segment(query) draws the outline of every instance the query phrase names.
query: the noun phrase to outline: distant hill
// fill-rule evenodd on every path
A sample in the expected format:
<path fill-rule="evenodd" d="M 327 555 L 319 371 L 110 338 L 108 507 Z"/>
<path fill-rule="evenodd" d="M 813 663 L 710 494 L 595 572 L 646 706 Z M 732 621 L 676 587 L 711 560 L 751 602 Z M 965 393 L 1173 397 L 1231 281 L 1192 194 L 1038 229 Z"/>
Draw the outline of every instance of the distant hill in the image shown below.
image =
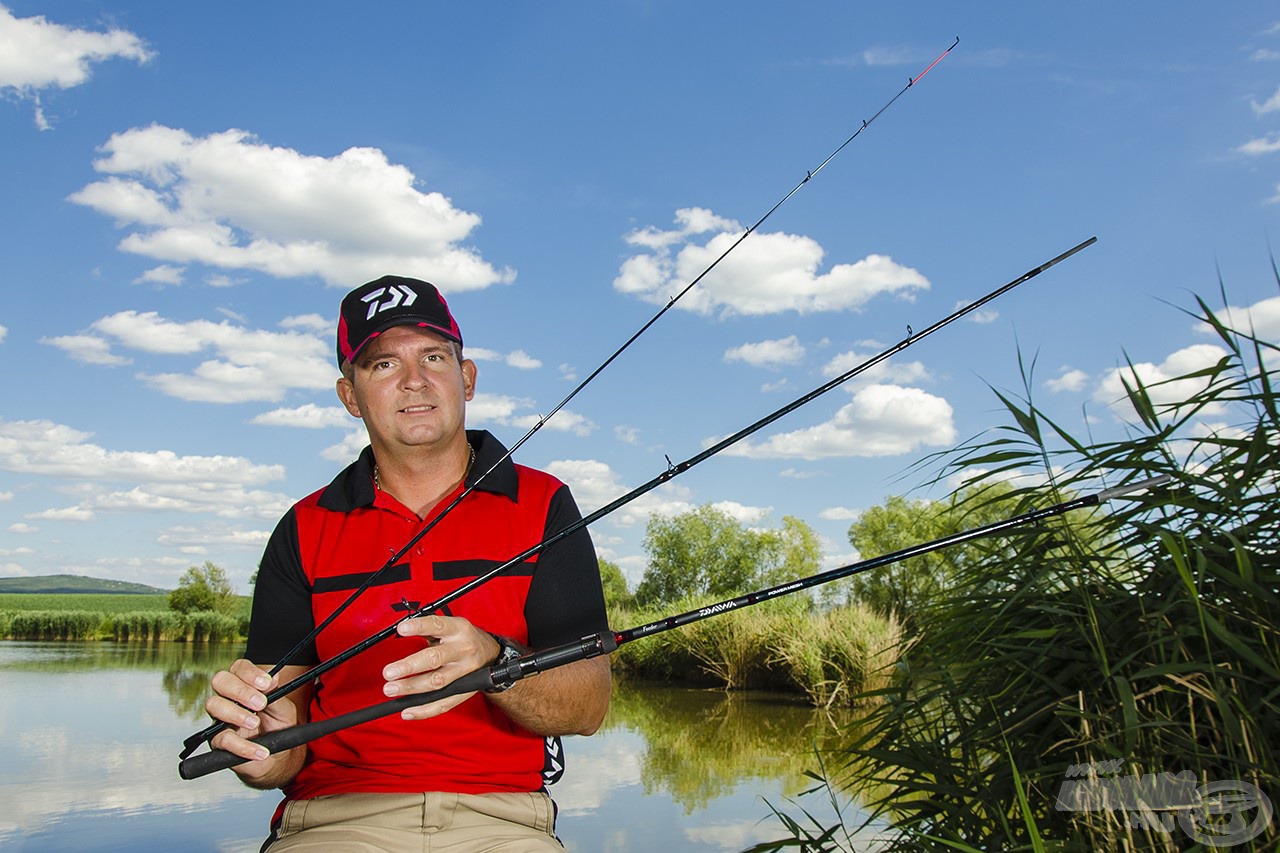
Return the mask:
<path fill-rule="evenodd" d="M 121 594 L 149 594 L 166 593 L 170 591 L 142 584 L 65 574 L 37 576 L 0 578 L 0 593 L 35 593 L 48 594 L 71 593 Z"/>

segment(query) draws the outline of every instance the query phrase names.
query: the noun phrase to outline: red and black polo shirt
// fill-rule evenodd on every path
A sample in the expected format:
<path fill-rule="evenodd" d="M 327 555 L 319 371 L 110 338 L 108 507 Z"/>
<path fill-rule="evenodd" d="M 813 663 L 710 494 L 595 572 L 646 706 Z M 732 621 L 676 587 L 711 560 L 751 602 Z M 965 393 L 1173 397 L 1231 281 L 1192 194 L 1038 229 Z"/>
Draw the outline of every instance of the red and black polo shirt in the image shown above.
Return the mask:
<path fill-rule="evenodd" d="M 477 483 L 507 452 L 487 431 L 467 431 L 477 457 L 467 481 L 476 488 L 400 561 L 384 572 L 293 663 L 308 665 L 327 659 L 539 543 L 582 518 L 566 485 L 550 475 L 506 460 Z M 268 542 L 256 583 L 246 657 L 260 664 L 274 664 L 342 603 L 434 516 L 422 519 L 373 484 L 373 455 L 368 448 L 328 486 L 297 503 L 281 520 Z M 541 788 L 545 740 L 519 727 L 479 694 L 448 713 L 427 721 L 405 721 L 394 715 L 329 735 L 310 744 L 306 765 L 286 791 L 292 800 L 345 792 L 451 792 L 532 791 Z M 583 528 L 449 604 L 442 612 L 539 649 L 608 629 L 597 560 L 588 532 Z M 381 672 L 385 665 L 423 647 L 422 639 L 392 636 L 322 676 L 312 696 L 310 719 L 324 719 L 384 701 Z M 462 490 L 463 486 L 437 504 L 437 512 L 450 504 Z"/>

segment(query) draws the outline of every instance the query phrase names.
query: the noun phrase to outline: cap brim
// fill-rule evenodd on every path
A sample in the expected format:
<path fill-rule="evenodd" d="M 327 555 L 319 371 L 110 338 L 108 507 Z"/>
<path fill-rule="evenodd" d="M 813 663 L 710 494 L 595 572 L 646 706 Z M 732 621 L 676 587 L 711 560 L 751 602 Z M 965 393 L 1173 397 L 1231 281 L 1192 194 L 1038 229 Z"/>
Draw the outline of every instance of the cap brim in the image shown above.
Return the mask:
<path fill-rule="evenodd" d="M 401 326 L 410 325 L 429 330 L 461 345 L 463 340 L 451 330 L 432 322 L 428 318 L 409 315 L 402 315 L 396 318 L 378 326 L 358 345 L 354 348 L 347 360 L 353 362 L 368 345 L 378 336 L 389 329 Z"/>

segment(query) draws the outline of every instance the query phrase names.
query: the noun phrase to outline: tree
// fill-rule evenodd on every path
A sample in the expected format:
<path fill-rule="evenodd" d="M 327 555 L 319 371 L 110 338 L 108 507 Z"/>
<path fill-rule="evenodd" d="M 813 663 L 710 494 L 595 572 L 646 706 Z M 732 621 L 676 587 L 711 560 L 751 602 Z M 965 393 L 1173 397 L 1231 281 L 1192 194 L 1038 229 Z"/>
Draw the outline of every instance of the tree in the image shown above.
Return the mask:
<path fill-rule="evenodd" d="M 814 573 L 819 566 L 821 549 L 817 535 L 803 521 L 787 516 L 780 530 L 752 529 L 712 506 L 708 505 L 669 518 L 653 517 L 648 523 L 643 544 L 649 556 L 649 564 L 635 594 L 636 603 L 642 606 L 673 601 L 692 595 L 708 595 L 727 598 L 767 585 L 773 585 Z"/>
<path fill-rule="evenodd" d="M 784 516 L 782 529 L 776 533 L 780 540 L 780 551 L 778 563 L 770 568 L 765 568 L 760 579 L 763 585 L 775 585 L 815 574 L 821 570 L 822 554 L 822 546 L 817 533 L 805 522 L 792 516 Z"/>
<path fill-rule="evenodd" d="M 238 612 L 239 604 L 233 587 L 224 570 L 207 560 L 202 567 L 191 566 L 180 580 L 178 587 L 169 594 L 169 608 L 174 611 L 184 613 L 196 611 L 215 611 L 228 615 L 234 615 Z"/>
<path fill-rule="evenodd" d="M 890 496 L 883 505 L 871 508 L 850 526 L 848 534 L 850 542 L 865 560 L 997 521 L 1011 514 L 1006 499 L 1014 489 L 1008 483 L 993 483 L 982 487 L 962 490 L 941 501 L 912 500 L 899 496 Z M 887 614 L 893 614 L 910 630 L 914 630 L 917 614 L 946 594 L 954 584 L 957 573 L 964 563 L 989 552 L 992 546 L 988 543 L 954 546 L 852 576 L 847 584 L 851 596 Z"/>
<path fill-rule="evenodd" d="M 599 567 L 606 606 L 610 612 L 619 607 L 626 607 L 631 604 L 632 596 L 628 588 L 626 579 L 620 567 L 615 563 L 603 558 L 598 558 Z"/>
<path fill-rule="evenodd" d="M 849 527 L 849 540 L 865 560 L 1004 520 L 1034 507 L 1021 502 L 1027 493 L 1005 481 L 992 481 L 957 491 L 942 501 L 912 500 L 892 495 L 880 506 L 871 508 Z M 1018 531 L 955 545 L 849 577 L 847 581 L 850 596 L 885 613 L 895 615 L 910 634 L 918 630 L 918 614 L 952 594 L 959 575 L 979 562 L 997 563 L 1029 558 L 1027 550 L 1017 543 L 1017 537 L 1029 535 L 1032 527 Z M 1033 528 L 1042 532 L 1055 528 L 1060 535 L 1042 539 L 1037 559 L 1046 560 L 1077 552 L 1101 555 L 1115 546 L 1107 534 L 1092 521 L 1092 513 L 1079 512 Z M 1014 581 L 1003 582 L 993 576 L 985 582 L 989 592 L 1006 591 Z M 1058 494 L 1060 500 L 1071 495 Z"/>

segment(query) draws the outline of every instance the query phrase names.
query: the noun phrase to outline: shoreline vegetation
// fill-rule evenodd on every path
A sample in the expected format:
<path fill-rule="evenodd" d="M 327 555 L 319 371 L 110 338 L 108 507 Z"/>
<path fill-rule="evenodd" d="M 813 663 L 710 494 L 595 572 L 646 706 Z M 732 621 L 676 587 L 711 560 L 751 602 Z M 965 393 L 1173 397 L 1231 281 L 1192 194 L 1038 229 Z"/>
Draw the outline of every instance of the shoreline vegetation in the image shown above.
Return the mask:
<path fill-rule="evenodd" d="M 133 641 L 231 642 L 242 639 L 248 616 L 247 603 L 241 615 L 233 616 L 213 611 L 196 611 L 181 613 L 169 610 L 168 594 L 74 593 L 0 593 L 0 638 L 12 640 Z"/>
<path fill-rule="evenodd" d="M 811 600 L 800 596 L 793 601 L 777 601 L 703 621 L 623 646 L 614 656 L 615 668 L 624 675 L 730 690 L 767 690 L 794 694 L 821 708 L 853 704 L 852 696 L 887 685 L 903 639 L 899 623 L 856 604 L 825 610 L 815 610 Z M 210 611 L 179 613 L 168 609 L 168 595 L 0 593 L 0 638 L 8 640 L 220 643 L 243 641 L 248 621 L 248 597 L 237 616 Z M 667 613 L 696 608 L 712 601 L 707 597 L 684 599 L 660 613 L 653 609 L 616 606 L 610 610 L 612 623 L 631 627 L 659 619 Z"/>

